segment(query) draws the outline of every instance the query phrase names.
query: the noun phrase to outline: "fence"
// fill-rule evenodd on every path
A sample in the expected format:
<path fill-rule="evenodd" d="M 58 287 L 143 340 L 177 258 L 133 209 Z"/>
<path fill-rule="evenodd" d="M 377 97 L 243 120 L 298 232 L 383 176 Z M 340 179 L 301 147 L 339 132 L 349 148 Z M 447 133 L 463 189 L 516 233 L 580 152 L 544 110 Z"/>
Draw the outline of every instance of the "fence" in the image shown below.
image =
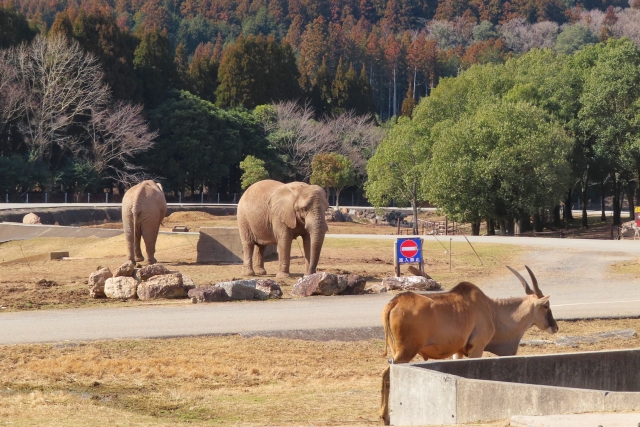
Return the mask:
<path fill-rule="evenodd" d="M 52 203 L 85 203 L 89 204 L 112 203 L 122 203 L 122 195 L 111 193 L 64 193 L 30 192 L 22 194 L 11 194 L 5 193 L 0 202 L 9 203 L 33 203 L 37 204 Z M 181 193 L 169 193 L 164 195 L 168 203 L 205 203 L 226 204 L 235 203 L 239 200 L 240 194 L 236 193 L 214 193 L 210 194 L 206 193 L 201 194 L 199 193 L 183 197 Z"/>

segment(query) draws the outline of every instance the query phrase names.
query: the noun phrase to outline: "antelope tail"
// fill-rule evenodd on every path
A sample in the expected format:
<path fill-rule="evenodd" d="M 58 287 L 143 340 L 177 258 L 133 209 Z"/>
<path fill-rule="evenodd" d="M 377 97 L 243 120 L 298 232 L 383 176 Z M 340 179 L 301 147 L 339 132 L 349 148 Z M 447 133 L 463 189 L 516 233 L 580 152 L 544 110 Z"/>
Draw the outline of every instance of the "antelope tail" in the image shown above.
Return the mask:
<path fill-rule="evenodd" d="M 384 306 L 382 316 L 383 326 L 385 334 L 385 343 L 383 357 L 387 357 L 388 353 L 387 351 L 390 346 L 392 355 L 393 356 L 395 345 L 395 341 L 390 329 L 390 313 L 397 303 L 395 298 Z"/>

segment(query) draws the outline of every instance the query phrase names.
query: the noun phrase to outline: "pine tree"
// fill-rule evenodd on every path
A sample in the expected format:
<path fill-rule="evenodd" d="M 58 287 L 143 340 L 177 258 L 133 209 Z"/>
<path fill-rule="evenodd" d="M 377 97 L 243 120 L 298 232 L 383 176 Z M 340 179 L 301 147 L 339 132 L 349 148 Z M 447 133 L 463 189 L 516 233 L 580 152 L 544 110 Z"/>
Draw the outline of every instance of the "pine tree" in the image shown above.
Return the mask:
<path fill-rule="evenodd" d="M 411 86 L 410 86 L 403 101 L 401 111 L 401 115 L 405 117 L 411 118 L 414 109 L 416 105 L 415 99 L 414 99 Z"/>
<path fill-rule="evenodd" d="M 215 58 L 215 48 L 212 48 L 211 43 L 204 44 L 202 42 L 196 49 L 187 71 L 189 90 L 194 94 L 203 99 L 213 102 L 215 102 L 215 93 L 217 86 L 217 77 L 219 65 Z"/>
<path fill-rule="evenodd" d="M 322 64 L 319 68 L 316 75 L 316 79 L 311 92 L 311 97 L 316 114 L 320 117 L 330 112 L 333 105 L 332 92 L 332 78 L 326 63 L 326 60 L 323 58 Z"/>
<path fill-rule="evenodd" d="M 67 39 L 71 39 L 73 36 L 73 27 L 69 17 L 67 11 L 57 12 L 54 21 L 48 33 L 48 36 L 60 35 L 64 35 Z"/>
<path fill-rule="evenodd" d="M 332 98 L 334 101 L 331 111 L 335 115 L 345 112 L 349 100 L 348 81 L 343 67 L 342 58 L 340 58 L 338 64 L 335 76 L 331 86 L 331 90 Z"/>
<path fill-rule="evenodd" d="M 149 31 L 145 31 L 142 35 L 140 43 L 136 49 L 134 55 L 134 68 L 137 76 L 142 83 L 144 100 L 147 107 L 152 107 L 160 103 L 164 98 L 165 91 L 174 86 L 176 72 L 169 40 L 167 33 L 154 29 Z"/>
<path fill-rule="evenodd" d="M 357 99 L 359 100 L 357 109 L 356 110 L 358 114 L 363 115 L 371 114 L 375 114 L 375 106 L 372 89 L 370 83 L 370 79 L 367 73 L 365 64 L 363 63 L 358 81 L 359 95 Z"/>
<path fill-rule="evenodd" d="M 180 89 L 188 89 L 189 85 L 188 80 L 188 60 L 184 46 L 181 42 L 176 48 L 174 59 L 174 63 L 176 71 L 176 83 Z"/>

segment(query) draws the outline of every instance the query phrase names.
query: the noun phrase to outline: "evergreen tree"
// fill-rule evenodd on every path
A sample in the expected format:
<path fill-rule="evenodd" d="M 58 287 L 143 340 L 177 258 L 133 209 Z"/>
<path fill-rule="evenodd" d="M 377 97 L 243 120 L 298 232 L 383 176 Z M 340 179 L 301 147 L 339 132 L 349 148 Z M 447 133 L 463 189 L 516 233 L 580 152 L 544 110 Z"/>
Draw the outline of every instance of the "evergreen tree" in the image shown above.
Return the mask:
<path fill-rule="evenodd" d="M 165 91 L 174 86 L 176 72 L 169 40 L 167 33 L 153 29 L 142 34 L 140 43 L 136 49 L 134 55 L 134 68 L 137 75 L 142 84 L 144 101 L 147 107 L 153 107 L 163 101 Z"/>
<path fill-rule="evenodd" d="M 187 71 L 188 69 L 187 57 L 184 45 L 180 43 L 176 48 L 174 59 L 174 63 L 176 71 L 176 81 L 179 89 L 185 89 L 185 90 L 189 88 L 188 75 Z"/>
<path fill-rule="evenodd" d="M 24 41 L 31 41 L 35 36 L 37 32 L 30 28 L 26 18 L 20 13 L 15 11 L 8 7 L 4 8 L 0 7 L 0 48 L 7 48 L 11 46 L 17 45 Z"/>
<path fill-rule="evenodd" d="M 312 89 L 311 96 L 316 115 L 320 117 L 330 112 L 333 105 L 332 84 L 332 78 L 326 63 L 326 60 L 323 59 L 322 64 L 318 70 L 315 82 Z"/>
<path fill-rule="evenodd" d="M 196 49 L 187 71 L 187 77 L 189 90 L 194 94 L 201 98 L 211 102 L 215 102 L 215 94 L 217 87 L 217 78 L 219 65 L 215 58 L 215 48 L 211 47 L 211 43 L 200 44 Z"/>
<path fill-rule="evenodd" d="M 340 58 L 334 79 L 331 86 L 331 90 L 332 98 L 334 101 L 331 111 L 335 115 L 345 112 L 347 106 L 349 101 L 348 81 L 344 69 L 342 62 L 342 58 Z"/>

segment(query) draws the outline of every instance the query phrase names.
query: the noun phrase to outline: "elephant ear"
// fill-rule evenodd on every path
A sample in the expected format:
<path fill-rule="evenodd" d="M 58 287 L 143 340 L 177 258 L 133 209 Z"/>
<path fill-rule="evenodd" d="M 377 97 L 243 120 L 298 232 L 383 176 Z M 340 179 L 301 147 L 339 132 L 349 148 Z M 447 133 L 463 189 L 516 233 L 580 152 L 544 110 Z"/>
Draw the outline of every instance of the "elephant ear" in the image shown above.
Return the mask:
<path fill-rule="evenodd" d="M 295 198 L 295 196 L 288 186 L 282 185 L 269 197 L 269 206 L 274 216 L 278 218 L 288 227 L 292 229 L 296 227 Z"/>

